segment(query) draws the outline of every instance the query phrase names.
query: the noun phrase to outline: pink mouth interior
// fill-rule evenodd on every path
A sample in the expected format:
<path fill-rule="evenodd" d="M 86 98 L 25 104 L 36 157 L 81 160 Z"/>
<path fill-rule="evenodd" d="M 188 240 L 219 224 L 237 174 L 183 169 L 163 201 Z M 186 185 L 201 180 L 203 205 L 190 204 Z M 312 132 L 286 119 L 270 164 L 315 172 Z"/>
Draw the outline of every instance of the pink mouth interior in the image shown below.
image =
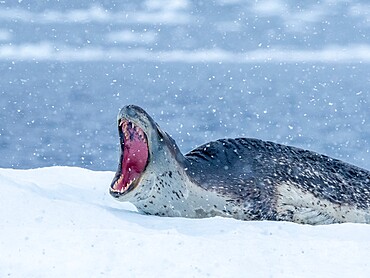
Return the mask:
<path fill-rule="evenodd" d="M 124 137 L 123 152 L 123 158 L 121 172 L 121 176 L 114 185 L 113 189 L 120 192 L 125 191 L 129 188 L 132 182 L 138 179 L 144 170 L 146 166 L 148 159 L 148 147 L 145 135 L 141 128 L 137 126 L 133 127 L 133 123 L 125 121 L 121 126 Z"/>

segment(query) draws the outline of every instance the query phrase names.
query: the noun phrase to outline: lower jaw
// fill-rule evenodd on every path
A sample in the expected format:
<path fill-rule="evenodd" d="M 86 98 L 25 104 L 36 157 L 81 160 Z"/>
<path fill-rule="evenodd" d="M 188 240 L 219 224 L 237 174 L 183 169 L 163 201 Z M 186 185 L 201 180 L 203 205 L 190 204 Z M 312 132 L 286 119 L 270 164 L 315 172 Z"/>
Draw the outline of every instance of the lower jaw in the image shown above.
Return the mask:
<path fill-rule="evenodd" d="M 110 189 L 110 195 L 116 199 L 121 200 L 119 201 L 124 201 L 128 199 L 129 199 L 130 195 L 130 191 L 132 190 L 129 189 L 127 190 L 122 193 L 119 191 L 115 191 L 114 189 Z"/>
<path fill-rule="evenodd" d="M 124 197 L 128 195 L 133 191 L 136 189 L 138 181 L 136 180 L 129 185 L 125 187 L 125 190 L 117 190 L 111 187 L 110 189 L 110 193 L 113 197 L 118 198 Z"/>

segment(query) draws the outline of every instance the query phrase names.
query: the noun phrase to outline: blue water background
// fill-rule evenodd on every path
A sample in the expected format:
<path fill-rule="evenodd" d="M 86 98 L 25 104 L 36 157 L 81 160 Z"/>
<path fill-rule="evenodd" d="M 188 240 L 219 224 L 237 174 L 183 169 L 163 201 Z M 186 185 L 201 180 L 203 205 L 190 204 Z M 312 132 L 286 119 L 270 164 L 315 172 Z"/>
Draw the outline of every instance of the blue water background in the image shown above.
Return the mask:
<path fill-rule="evenodd" d="M 120 106 L 133 103 L 141 106 L 148 111 L 164 130 L 171 134 L 184 153 L 207 141 L 228 137 L 254 137 L 313 150 L 370 169 L 370 65 L 368 60 L 340 61 L 262 61 L 239 63 L 235 61 L 189 61 L 146 60 L 139 57 L 120 61 L 95 59 L 89 56 L 83 61 L 76 59 L 38 59 L 30 54 L 18 59 L 0 52 L 0 168 L 32 168 L 56 165 L 80 166 L 96 170 L 115 170 L 117 166 L 118 144 L 116 116 Z M 366 1 L 318 1 L 314 3 L 302 1 L 273 1 L 261 12 L 253 1 L 77 1 L 38 1 L 36 5 L 30 1 L 0 1 L 0 45 L 12 47 L 48 43 L 57 48 L 68 47 L 77 51 L 91 47 L 105 51 L 116 49 L 120 51 L 144 50 L 154 55 L 181 49 L 191 53 L 201 50 L 221 49 L 233 53 L 279 48 L 286 52 L 299 50 L 317 51 L 334 45 L 350 49 L 355 45 L 369 45 L 370 38 L 370 8 Z M 129 15 L 117 23 L 117 18 L 101 21 L 97 17 L 74 22 L 69 19 L 47 22 L 38 16 L 56 11 L 62 14 L 71 11 L 88 11 L 92 9 Z M 122 31 L 142 34 L 143 39 L 121 40 L 107 39 L 108 34 Z M 171 19 L 150 19 L 152 15 L 164 11 L 178 16 Z M 276 3 L 288 12 L 279 14 Z M 143 15 L 149 20 L 136 20 Z M 301 13 L 307 19 L 300 19 Z"/>

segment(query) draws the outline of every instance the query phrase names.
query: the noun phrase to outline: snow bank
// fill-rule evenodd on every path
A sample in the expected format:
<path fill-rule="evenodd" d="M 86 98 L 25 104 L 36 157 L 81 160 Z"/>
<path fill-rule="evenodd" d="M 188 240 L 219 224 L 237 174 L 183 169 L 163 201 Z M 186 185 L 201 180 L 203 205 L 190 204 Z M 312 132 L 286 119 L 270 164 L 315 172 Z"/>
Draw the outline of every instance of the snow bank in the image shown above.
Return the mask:
<path fill-rule="evenodd" d="M 0 205 L 0 277 L 151 277 L 335 277 L 365 277 L 370 271 L 368 255 L 370 255 L 370 225 L 346 224 L 314 227 L 280 222 L 246 222 L 230 219 L 216 218 L 199 220 L 176 218 L 164 218 L 140 215 L 130 203 L 118 203 L 107 194 L 109 184 L 113 176 L 113 172 L 96 172 L 78 168 L 54 167 L 41 169 L 25 170 L 0 169 L 0 182 L 1 186 Z"/>

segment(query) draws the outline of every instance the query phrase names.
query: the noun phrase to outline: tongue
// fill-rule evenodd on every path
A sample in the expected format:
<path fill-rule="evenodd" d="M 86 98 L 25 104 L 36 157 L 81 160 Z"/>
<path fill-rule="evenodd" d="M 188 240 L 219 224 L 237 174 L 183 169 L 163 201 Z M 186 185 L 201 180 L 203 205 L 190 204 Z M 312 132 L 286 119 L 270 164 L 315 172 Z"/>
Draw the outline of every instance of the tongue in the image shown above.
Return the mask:
<path fill-rule="evenodd" d="M 144 169 L 146 165 L 148 157 L 148 149 L 147 145 L 139 135 L 133 128 L 128 128 L 129 138 L 125 140 L 124 145 L 124 155 L 122 165 L 123 185 L 127 185 L 132 181 L 140 176 Z"/>

